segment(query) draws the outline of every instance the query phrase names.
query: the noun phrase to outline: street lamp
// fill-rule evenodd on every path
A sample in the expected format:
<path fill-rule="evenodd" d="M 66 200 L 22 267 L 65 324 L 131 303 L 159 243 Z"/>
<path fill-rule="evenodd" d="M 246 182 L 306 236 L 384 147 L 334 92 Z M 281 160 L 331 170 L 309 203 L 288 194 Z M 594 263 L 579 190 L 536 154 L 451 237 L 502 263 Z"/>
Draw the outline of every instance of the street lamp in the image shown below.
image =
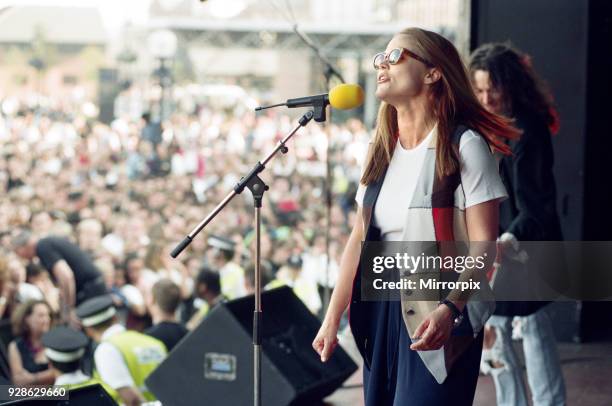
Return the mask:
<path fill-rule="evenodd" d="M 153 73 L 158 79 L 161 90 L 159 109 L 159 117 L 161 123 L 166 117 L 166 89 L 170 88 L 172 84 L 172 74 L 171 70 L 167 65 L 167 61 L 173 58 L 176 52 L 177 46 L 177 37 L 172 31 L 165 29 L 152 32 L 148 38 L 148 45 L 151 55 L 158 59 L 159 63 L 158 67 Z"/>
<path fill-rule="evenodd" d="M 117 56 L 117 61 L 119 65 L 119 72 L 121 80 L 132 80 L 132 73 L 127 71 L 132 69 L 129 68 L 137 61 L 137 55 L 130 47 L 126 46 L 122 50 Z"/>

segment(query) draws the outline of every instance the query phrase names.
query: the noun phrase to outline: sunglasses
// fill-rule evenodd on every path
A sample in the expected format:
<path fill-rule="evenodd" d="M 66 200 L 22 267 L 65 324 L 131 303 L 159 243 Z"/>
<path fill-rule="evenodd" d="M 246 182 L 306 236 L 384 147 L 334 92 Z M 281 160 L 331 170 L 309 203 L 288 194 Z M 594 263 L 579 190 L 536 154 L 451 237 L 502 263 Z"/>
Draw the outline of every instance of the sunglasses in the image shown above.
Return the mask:
<path fill-rule="evenodd" d="M 405 48 L 396 48 L 391 50 L 388 54 L 384 52 L 379 53 L 374 56 L 373 61 L 373 65 L 376 70 L 380 69 L 381 65 L 386 62 L 392 65 L 399 63 L 403 55 L 405 54 L 421 62 L 429 67 L 433 67 L 433 64 L 421 57 Z"/>

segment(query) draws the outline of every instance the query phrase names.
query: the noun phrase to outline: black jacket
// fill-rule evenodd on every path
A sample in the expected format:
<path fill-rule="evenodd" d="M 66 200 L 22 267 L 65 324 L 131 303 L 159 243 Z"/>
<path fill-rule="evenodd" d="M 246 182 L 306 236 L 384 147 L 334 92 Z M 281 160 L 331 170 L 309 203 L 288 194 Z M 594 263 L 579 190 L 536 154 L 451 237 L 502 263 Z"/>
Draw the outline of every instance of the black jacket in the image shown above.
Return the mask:
<path fill-rule="evenodd" d="M 503 157 L 500 167 L 500 175 L 510 197 L 500 204 L 500 234 L 507 232 L 511 233 L 520 241 L 561 241 L 563 238 L 556 206 L 557 202 L 556 187 L 553 172 L 554 159 L 551 134 L 546 124 L 533 115 L 518 113 L 516 117 L 515 126 L 524 132 L 519 140 L 509 142 L 513 155 Z M 495 314 L 508 316 L 532 314 L 547 302 L 498 302 Z M 530 258 L 530 268 L 537 269 L 539 261 L 545 258 Z"/>
<path fill-rule="evenodd" d="M 557 241 L 562 240 L 562 235 L 560 223 L 556 207 L 557 202 L 555 181 L 553 173 L 553 151 L 551 135 L 545 123 L 538 121 L 535 117 L 520 113 L 516 118 L 515 125 L 524 132 L 518 141 L 509 141 L 513 154 L 502 159 L 500 170 L 501 177 L 509 195 L 507 199 L 500 204 L 500 234 L 504 232 L 510 232 L 520 241 Z"/>

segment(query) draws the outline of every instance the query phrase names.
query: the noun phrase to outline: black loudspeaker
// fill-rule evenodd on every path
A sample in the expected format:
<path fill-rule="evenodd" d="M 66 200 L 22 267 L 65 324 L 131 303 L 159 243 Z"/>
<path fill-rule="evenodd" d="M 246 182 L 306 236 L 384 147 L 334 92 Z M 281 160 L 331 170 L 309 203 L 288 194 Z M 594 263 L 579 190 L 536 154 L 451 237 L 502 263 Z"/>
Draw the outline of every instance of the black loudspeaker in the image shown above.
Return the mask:
<path fill-rule="evenodd" d="M 53 406 L 117 406 L 117 404 L 99 384 L 97 384 L 71 390 L 70 389 L 67 400 L 58 400 L 56 401 L 46 400 L 26 399 L 3 403 L 3 405 L 36 406 L 44 405 Z"/>
<path fill-rule="evenodd" d="M 201 323 L 175 347 L 165 360 L 146 380 L 147 386 L 164 405 L 176 406 L 200 404 L 213 405 L 245 405 L 253 403 L 253 354 L 252 335 L 254 296 L 250 296 L 217 305 Z M 262 337 L 262 404 L 269 406 L 313 404 L 332 393 L 350 376 L 357 370 L 357 366 L 341 348 L 337 347 L 331 359 L 323 364 L 311 345 L 320 325 L 319 321 L 294 294 L 290 288 L 284 287 L 262 293 L 263 324 Z"/>

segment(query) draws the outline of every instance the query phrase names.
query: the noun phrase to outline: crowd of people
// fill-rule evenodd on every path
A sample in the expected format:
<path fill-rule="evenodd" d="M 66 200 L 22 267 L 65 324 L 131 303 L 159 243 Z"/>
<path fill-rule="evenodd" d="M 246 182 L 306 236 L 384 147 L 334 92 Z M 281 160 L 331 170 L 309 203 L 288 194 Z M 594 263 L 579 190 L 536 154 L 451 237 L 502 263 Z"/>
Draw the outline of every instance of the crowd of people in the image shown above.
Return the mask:
<path fill-rule="evenodd" d="M 13 382 L 24 384 L 52 383 L 58 375 L 50 367 L 49 345 L 43 345 L 43 336 L 56 324 L 79 330 L 88 328 L 79 314 L 79 308 L 100 295 L 108 295 L 116 312 L 108 320 L 132 331 L 143 332 L 161 340 L 167 352 L 219 301 L 247 295 L 254 290 L 254 211 L 250 191 L 238 196 L 176 260 L 168 254 L 181 239 L 228 194 L 243 175 L 295 126 L 290 117 L 278 113 L 235 115 L 201 106 L 191 113 L 176 112 L 160 126 L 146 114 L 136 119 L 123 115 L 107 125 L 61 105 L 33 108 L 24 104 L 0 116 L 0 189 L 4 197 L 0 202 L 0 315 L 5 320 L 3 334 Z M 261 176 L 271 189 L 265 194 L 262 212 L 262 285 L 272 287 L 287 284 L 314 314 L 321 311 L 324 286 L 333 286 L 341 250 L 347 235 L 347 225 L 354 214 L 354 197 L 369 136 L 361 121 L 353 120 L 325 129 L 313 122 L 290 141 L 288 154 L 278 156 Z M 328 136 L 329 132 L 332 168 L 329 262 L 326 253 L 326 159 Z M 123 394 L 128 402 L 134 394 Z"/>

